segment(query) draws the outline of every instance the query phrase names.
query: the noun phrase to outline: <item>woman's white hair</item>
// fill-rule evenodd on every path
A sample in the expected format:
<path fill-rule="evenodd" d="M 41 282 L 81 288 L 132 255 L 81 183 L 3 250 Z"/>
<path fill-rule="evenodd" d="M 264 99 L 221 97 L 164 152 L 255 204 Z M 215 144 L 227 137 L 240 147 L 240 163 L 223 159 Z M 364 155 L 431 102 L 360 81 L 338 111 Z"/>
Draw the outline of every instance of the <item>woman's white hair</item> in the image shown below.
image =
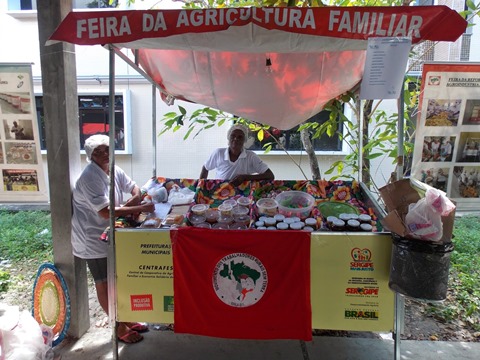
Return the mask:
<path fill-rule="evenodd" d="M 230 136 L 233 131 L 237 130 L 241 130 L 244 134 L 246 140 L 248 137 L 248 129 L 246 126 L 239 124 L 235 124 L 229 129 L 227 135 L 227 139 L 230 139 Z"/>
<path fill-rule="evenodd" d="M 93 135 L 88 138 L 85 140 L 84 149 L 86 153 L 87 157 L 87 161 L 91 161 L 91 156 L 93 152 L 97 147 L 102 145 L 109 146 L 109 137 L 105 135 L 99 134 L 95 135 Z"/>

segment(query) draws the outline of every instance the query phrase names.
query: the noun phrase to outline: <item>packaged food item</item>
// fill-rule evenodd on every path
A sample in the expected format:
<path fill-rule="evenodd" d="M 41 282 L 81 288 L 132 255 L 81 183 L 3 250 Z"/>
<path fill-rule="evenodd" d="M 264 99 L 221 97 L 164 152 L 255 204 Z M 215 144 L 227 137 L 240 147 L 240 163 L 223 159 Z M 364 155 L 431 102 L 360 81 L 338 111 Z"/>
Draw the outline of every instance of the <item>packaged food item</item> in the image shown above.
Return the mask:
<path fill-rule="evenodd" d="M 271 198 L 262 198 L 257 201 L 257 205 L 258 211 L 259 216 L 273 216 L 277 214 L 278 204 L 276 200 Z"/>
<path fill-rule="evenodd" d="M 352 231 L 359 231 L 360 229 L 360 223 L 359 221 L 354 219 L 351 219 L 347 221 L 347 230 Z"/>
<path fill-rule="evenodd" d="M 207 204 L 196 204 L 192 206 L 191 211 L 193 214 L 198 215 L 205 215 L 209 207 Z"/>
<path fill-rule="evenodd" d="M 269 226 L 274 226 L 276 225 L 276 221 L 273 217 L 269 217 L 265 219 L 264 222 L 268 229 Z"/>
<path fill-rule="evenodd" d="M 305 192 L 301 191 L 284 191 L 279 194 L 275 198 L 278 203 L 278 212 L 286 216 L 295 216 L 304 219 L 310 216 L 312 210 L 315 203 L 315 198 L 309 194 Z"/>
<path fill-rule="evenodd" d="M 365 223 L 370 224 L 372 220 L 371 216 L 367 214 L 362 214 L 360 215 L 359 215 L 358 219 L 361 223 Z"/>
<path fill-rule="evenodd" d="M 217 209 L 208 209 L 205 215 L 206 217 L 206 221 L 211 224 L 216 223 L 219 216 L 219 213 Z"/>
<path fill-rule="evenodd" d="M 233 208 L 231 204 L 227 204 L 223 203 L 218 207 L 218 211 L 220 212 L 220 216 L 232 216 L 232 212 Z"/>
<path fill-rule="evenodd" d="M 345 228 L 346 224 L 345 221 L 344 221 L 340 219 L 336 219 L 334 220 L 333 220 L 330 227 L 332 231 L 344 231 L 347 229 Z"/>
<path fill-rule="evenodd" d="M 247 197 L 241 197 L 237 199 L 236 203 L 241 206 L 249 208 L 252 203 L 253 203 L 252 199 L 251 199 Z"/>
<path fill-rule="evenodd" d="M 304 227 L 304 223 L 302 222 L 295 222 L 291 224 L 290 225 L 290 229 L 295 230 L 300 230 Z"/>
<path fill-rule="evenodd" d="M 360 229 L 363 231 L 371 232 L 373 228 L 371 224 L 363 223 L 360 224 Z"/>
<path fill-rule="evenodd" d="M 174 225 L 178 225 L 182 224 L 185 218 L 183 215 L 179 214 L 168 214 L 166 218 L 163 223 L 165 225 L 170 226 Z"/>
<path fill-rule="evenodd" d="M 153 218 L 149 218 L 144 221 L 141 225 L 140 227 L 143 228 L 159 228 L 161 225 L 161 219 L 155 217 Z"/>
<path fill-rule="evenodd" d="M 276 224 L 277 229 L 280 230 L 287 230 L 289 227 L 290 226 L 286 223 L 284 222 L 280 222 Z"/>
<path fill-rule="evenodd" d="M 211 225 L 210 224 L 206 222 L 201 222 L 203 223 L 200 223 L 193 226 L 201 228 L 206 228 L 210 229 L 211 227 Z"/>
<path fill-rule="evenodd" d="M 234 208 L 237 206 L 237 201 L 233 199 L 228 199 L 223 201 L 223 204 L 227 205 L 231 205 L 233 209 Z"/>

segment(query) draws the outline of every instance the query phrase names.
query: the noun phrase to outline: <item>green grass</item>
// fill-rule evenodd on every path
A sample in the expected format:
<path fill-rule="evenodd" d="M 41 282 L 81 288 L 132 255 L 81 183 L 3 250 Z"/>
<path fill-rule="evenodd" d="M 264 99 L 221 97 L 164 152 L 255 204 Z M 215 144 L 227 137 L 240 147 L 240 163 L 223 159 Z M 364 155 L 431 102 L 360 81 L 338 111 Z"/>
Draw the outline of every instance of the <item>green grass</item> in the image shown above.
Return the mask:
<path fill-rule="evenodd" d="M 20 261 L 26 259 L 45 258 L 52 254 L 52 243 L 51 220 L 50 212 L 44 211 L 10 211 L 0 210 L 0 260 Z"/>
<path fill-rule="evenodd" d="M 480 331 L 480 218 L 476 216 L 464 216 L 455 220 L 453 241 L 455 248 L 451 254 L 451 258 L 449 282 L 449 294 L 446 301 L 442 303 L 432 305 L 428 308 L 428 312 L 441 320 L 446 322 L 460 320 L 466 323 L 476 331 Z"/>

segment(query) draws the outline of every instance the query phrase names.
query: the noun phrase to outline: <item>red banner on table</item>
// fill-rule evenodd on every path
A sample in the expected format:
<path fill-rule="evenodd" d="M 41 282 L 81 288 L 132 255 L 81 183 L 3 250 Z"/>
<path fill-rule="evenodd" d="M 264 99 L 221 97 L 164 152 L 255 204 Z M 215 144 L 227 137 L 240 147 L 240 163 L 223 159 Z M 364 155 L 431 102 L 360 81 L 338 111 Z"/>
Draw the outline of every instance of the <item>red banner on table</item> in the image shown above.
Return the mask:
<path fill-rule="evenodd" d="M 175 332 L 226 338 L 249 339 L 297 339 L 310 341 L 312 337 L 310 296 L 310 234 L 306 232 L 253 230 L 209 230 L 194 228 L 184 228 L 171 231 L 174 271 L 174 312 Z"/>

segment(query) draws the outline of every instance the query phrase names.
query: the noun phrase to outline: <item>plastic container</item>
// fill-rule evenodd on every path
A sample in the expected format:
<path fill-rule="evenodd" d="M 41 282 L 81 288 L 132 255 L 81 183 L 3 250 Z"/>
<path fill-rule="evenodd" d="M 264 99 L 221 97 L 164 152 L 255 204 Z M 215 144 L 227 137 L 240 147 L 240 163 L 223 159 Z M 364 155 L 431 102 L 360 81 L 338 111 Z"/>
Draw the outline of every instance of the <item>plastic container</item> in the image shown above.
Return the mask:
<path fill-rule="evenodd" d="M 210 229 L 211 228 L 211 224 L 210 224 L 207 222 L 204 222 L 194 225 L 195 227 L 202 228 L 206 228 Z"/>
<path fill-rule="evenodd" d="M 234 230 L 245 230 L 249 227 L 243 223 L 235 222 L 229 226 L 229 229 Z"/>
<path fill-rule="evenodd" d="M 209 207 L 207 204 L 197 204 L 192 206 L 191 211 L 193 214 L 203 216 L 205 215 Z"/>
<path fill-rule="evenodd" d="M 450 255 L 454 248 L 451 242 L 444 244 L 437 244 L 426 241 L 403 238 L 392 233 L 393 243 L 390 271 L 389 286 L 391 290 L 407 296 L 419 299 L 438 301 L 446 299 L 448 284 L 448 280 L 450 261 Z"/>
<path fill-rule="evenodd" d="M 257 201 L 257 205 L 258 211 L 259 216 L 268 216 L 270 217 L 275 215 L 278 211 L 278 204 L 276 200 L 271 198 L 262 198 Z"/>
<path fill-rule="evenodd" d="M 218 207 L 218 211 L 220 212 L 220 216 L 232 216 L 232 213 L 233 209 L 232 205 L 223 203 Z"/>
<path fill-rule="evenodd" d="M 223 200 L 223 204 L 227 205 L 231 205 L 233 209 L 234 208 L 237 206 L 237 201 L 233 199 L 228 199 L 224 201 Z"/>
<path fill-rule="evenodd" d="M 276 196 L 276 200 L 278 204 L 278 212 L 288 217 L 292 217 L 296 216 L 303 220 L 309 217 L 313 208 L 315 201 L 314 197 L 307 193 L 300 191 L 284 191 Z"/>
<path fill-rule="evenodd" d="M 217 209 L 208 209 L 205 215 L 206 217 L 206 221 L 211 224 L 216 223 L 219 216 L 219 213 Z"/>
<path fill-rule="evenodd" d="M 188 219 L 192 225 L 196 225 L 202 223 L 206 221 L 206 216 L 204 215 L 197 215 L 193 213 L 188 217 Z"/>
<path fill-rule="evenodd" d="M 237 199 L 236 202 L 239 206 L 247 207 L 248 208 L 253 203 L 252 199 L 251 199 L 247 197 L 241 197 Z"/>

